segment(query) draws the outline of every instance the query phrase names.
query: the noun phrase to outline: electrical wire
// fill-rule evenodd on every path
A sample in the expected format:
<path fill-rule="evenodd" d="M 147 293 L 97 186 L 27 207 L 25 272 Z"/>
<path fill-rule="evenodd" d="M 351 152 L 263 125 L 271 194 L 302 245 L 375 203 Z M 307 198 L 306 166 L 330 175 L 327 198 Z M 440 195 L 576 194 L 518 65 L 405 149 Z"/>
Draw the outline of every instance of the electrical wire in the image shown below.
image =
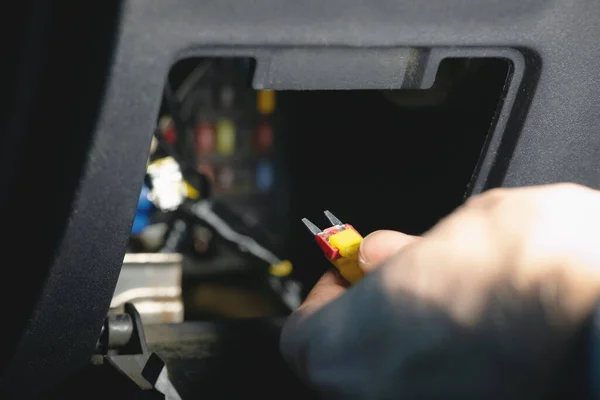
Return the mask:
<path fill-rule="evenodd" d="M 249 236 L 240 234 L 230 227 L 228 223 L 212 210 L 212 203 L 209 201 L 199 201 L 191 206 L 190 211 L 199 219 L 203 221 L 213 228 L 221 237 L 237 245 L 240 251 L 247 252 L 266 263 L 270 266 L 280 264 L 282 260 L 266 248 L 261 245 L 253 238 Z M 272 290 L 279 295 L 284 304 L 292 311 L 299 307 L 301 303 L 301 285 L 296 281 L 282 277 L 272 276 L 269 276 L 268 282 Z"/>
<path fill-rule="evenodd" d="M 172 253 L 176 252 L 179 244 L 186 232 L 186 225 L 184 221 L 180 219 L 174 221 L 173 225 L 166 236 L 165 245 L 158 251 L 161 253 Z"/>
<path fill-rule="evenodd" d="M 225 239 L 238 245 L 239 249 L 244 252 L 247 252 L 264 261 L 269 265 L 274 265 L 283 262 L 279 258 L 270 251 L 261 245 L 255 240 L 252 237 L 240 234 L 230 227 L 229 224 L 213 211 L 209 201 L 198 201 L 190 209 L 196 217 L 204 221 L 212 227 Z"/>

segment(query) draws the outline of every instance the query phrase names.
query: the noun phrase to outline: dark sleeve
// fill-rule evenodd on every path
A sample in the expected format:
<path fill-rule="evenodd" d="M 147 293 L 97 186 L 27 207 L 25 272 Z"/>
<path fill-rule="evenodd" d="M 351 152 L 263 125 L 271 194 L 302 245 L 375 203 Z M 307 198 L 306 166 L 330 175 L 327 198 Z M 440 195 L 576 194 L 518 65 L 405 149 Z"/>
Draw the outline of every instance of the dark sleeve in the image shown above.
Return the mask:
<path fill-rule="evenodd" d="M 538 322 L 514 326 L 508 331 L 497 329 L 492 331 L 474 330 L 457 325 L 437 306 L 423 302 L 408 293 L 388 292 L 382 276 L 385 265 L 369 275 L 359 284 L 306 319 L 299 315 L 293 316 L 284 329 L 281 345 L 284 357 L 302 378 L 326 399 L 445 399 L 449 398 L 530 400 L 534 399 L 571 400 L 600 398 L 593 394 L 600 394 L 600 308 L 580 330 L 568 335 L 568 342 L 548 340 L 546 336 L 554 336 L 548 325 L 543 329 L 536 329 Z"/>
<path fill-rule="evenodd" d="M 567 346 L 570 350 L 566 359 L 556 376 L 555 382 L 557 382 L 555 396 L 552 398 L 561 399 L 600 399 L 600 305 L 597 305 L 595 310 L 588 318 L 574 338 L 570 346 Z"/>
<path fill-rule="evenodd" d="M 593 314 L 590 322 L 589 335 L 588 361 L 589 369 L 587 376 L 588 378 L 588 385 L 590 389 L 590 394 L 589 398 L 596 399 L 600 399 L 600 306 L 598 306 Z"/>

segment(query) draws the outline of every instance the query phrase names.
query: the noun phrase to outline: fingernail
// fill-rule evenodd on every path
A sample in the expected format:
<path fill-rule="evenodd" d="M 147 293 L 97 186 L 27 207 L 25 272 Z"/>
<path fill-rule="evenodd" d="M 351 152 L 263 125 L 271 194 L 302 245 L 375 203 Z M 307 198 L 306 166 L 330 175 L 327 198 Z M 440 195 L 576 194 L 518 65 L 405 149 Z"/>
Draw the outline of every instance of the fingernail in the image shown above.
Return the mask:
<path fill-rule="evenodd" d="M 370 250 L 372 246 L 371 244 L 373 235 L 378 232 L 373 232 L 365 237 L 362 241 L 359 247 L 358 260 L 360 265 L 365 266 L 369 266 L 371 263 L 370 259 L 372 258 L 368 255 L 374 253 Z"/>
<path fill-rule="evenodd" d="M 371 266 L 376 265 L 381 263 L 413 241 L 418 237 L 408 235 L 394 231 L 376 231 L 365 237 L 361 243 L 358 258 L 363 267 L 367 269 Z"/>

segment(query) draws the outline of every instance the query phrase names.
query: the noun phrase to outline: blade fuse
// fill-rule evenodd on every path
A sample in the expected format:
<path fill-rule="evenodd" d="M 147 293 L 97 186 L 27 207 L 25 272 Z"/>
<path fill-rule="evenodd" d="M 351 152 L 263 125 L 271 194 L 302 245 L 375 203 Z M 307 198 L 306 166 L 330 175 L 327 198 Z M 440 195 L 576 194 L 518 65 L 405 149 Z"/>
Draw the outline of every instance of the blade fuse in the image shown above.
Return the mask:
<path fill-rule="evenodd" d="M 361 280 L 364 274 L 359 266 L 358 259 L 359 248 L 363 238 L 350 224 L 344 224 L 329 211 L 324 211 L 325 216 L 327 217 L 332 226 L 326 229 L 322 230 L 306 218 L 301 220 L 314 236 L 317 243 L 329 261 L 338 269 L 340 273 L 346 280 L 352 284 L 356 283 Z"/>

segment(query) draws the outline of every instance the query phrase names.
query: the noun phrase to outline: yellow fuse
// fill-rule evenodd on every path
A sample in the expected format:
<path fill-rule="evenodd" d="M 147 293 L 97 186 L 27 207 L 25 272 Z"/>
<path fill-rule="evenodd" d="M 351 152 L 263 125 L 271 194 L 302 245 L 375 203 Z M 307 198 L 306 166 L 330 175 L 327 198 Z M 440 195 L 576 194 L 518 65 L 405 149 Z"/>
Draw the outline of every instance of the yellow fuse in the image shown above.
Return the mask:
<path fill-rule="evenodd" d="M 336 233 L 329 237 L 329 243 L 334 247 L 338 249 L 342 257 L 353 258 L 357 258 L 360 244 L 363 238 L 355 231 L 352 229 L 346 229 L 337 233 Z"/>
<path fill-rule="evenodd" d="M 352 259 L 343 257 L 330 262 L 337 268 L 340 273 L 349 283 L 354 284 L 358 282 L 363 278 L 364 274 L 360 268 L 358 263 L 358 259 Z"/>
<path fill-rule="evenodd" d="M 217 125 L 217 151 L 222 154 L 227 155 L 234 153 L 235 149 L 236 136 L 235 133 L 235 125 L 231 121 L 223 119 L 219 121 Z"/>
<path fill-rule="evenodd" d="M 271 90 L 259 90 L 257 93 L 257 108 L 259 112 L 264 115 L 268 115 L 274 112 L 275 106 L 275 92 Z"/>
<path fill-rule="evenodd" d="M 358 233 L 352 229 L 346 229 L 330 236 L 328 239 L 331 246 L 339 250 L 341 257 L 331 261 L 340 272 L 343 277 L 351 283 L 356 283 L 363 277 L 363 273 L 358 264 L 358 255 L 360 244 L 363 238 Z"/>

